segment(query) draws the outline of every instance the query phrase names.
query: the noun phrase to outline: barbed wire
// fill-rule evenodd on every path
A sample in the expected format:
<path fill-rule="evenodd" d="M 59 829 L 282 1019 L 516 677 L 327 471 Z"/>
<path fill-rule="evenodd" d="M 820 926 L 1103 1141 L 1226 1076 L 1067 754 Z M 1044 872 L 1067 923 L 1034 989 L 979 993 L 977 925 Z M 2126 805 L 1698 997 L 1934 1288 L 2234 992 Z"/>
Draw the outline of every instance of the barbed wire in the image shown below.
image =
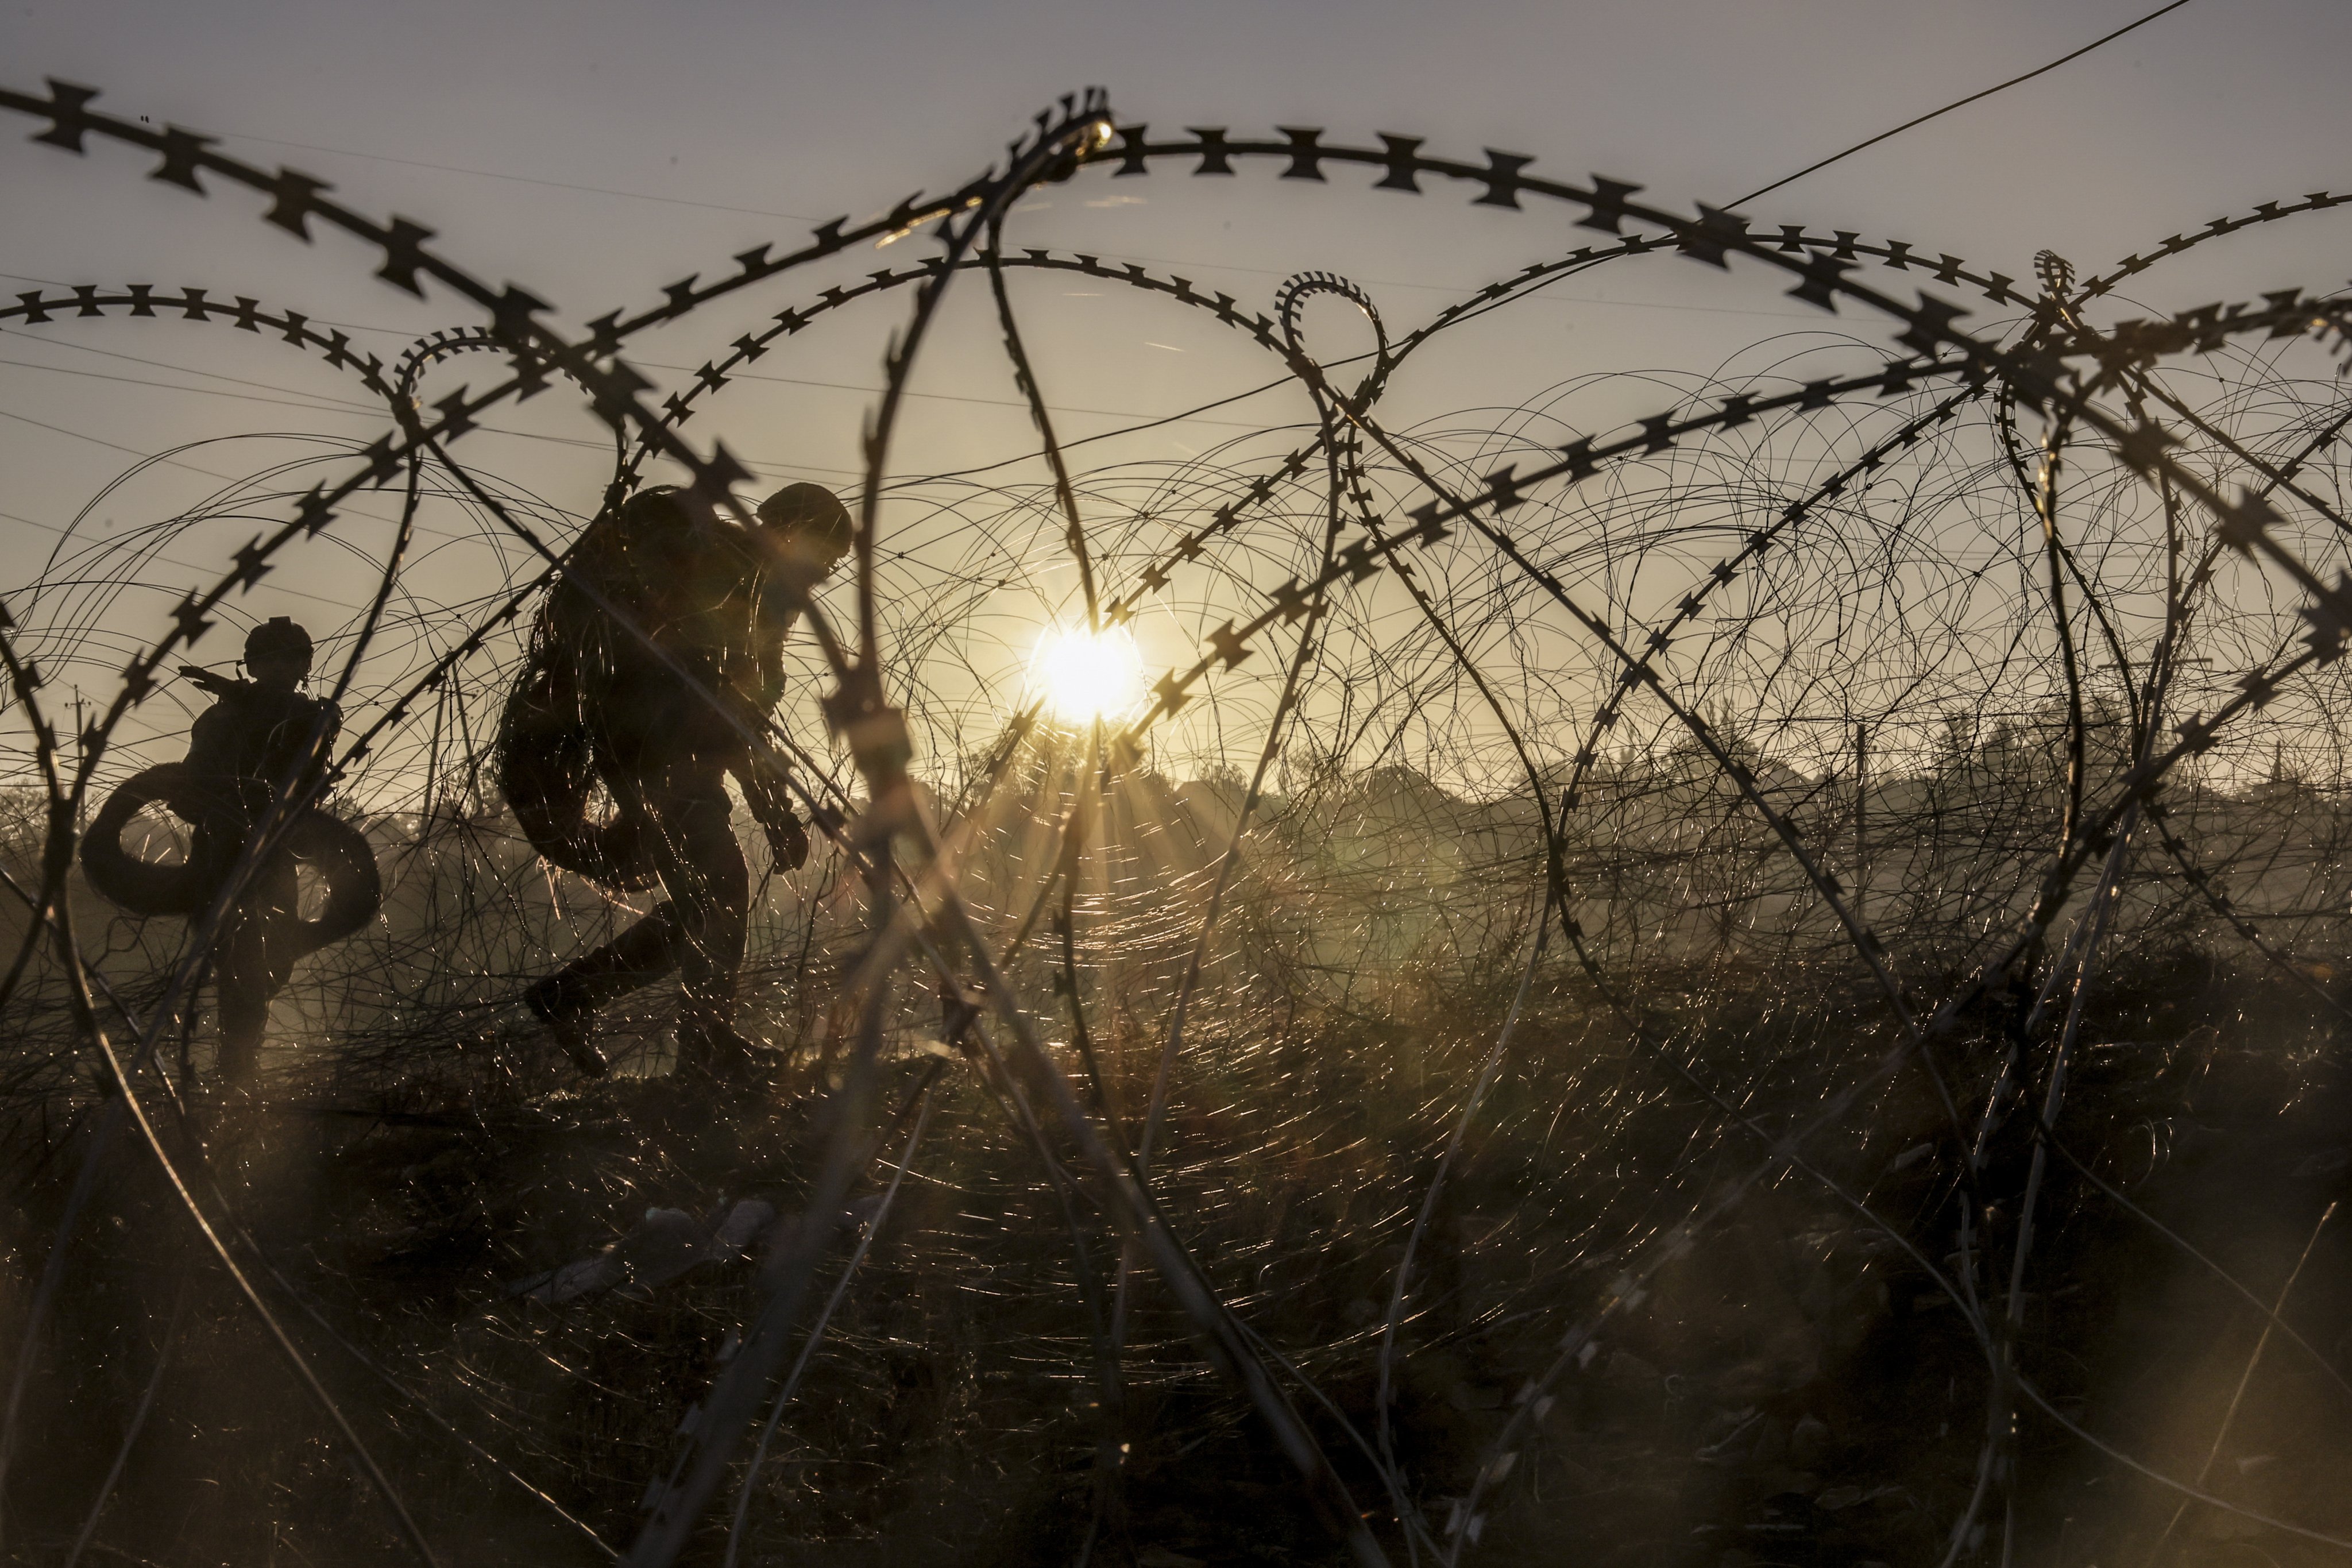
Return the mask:
<path fill-rule="evenodd" d="M 2021 1413 L 2182 1499 L 2335 1547 L 2352 1538 L 2325 1498 L 2285 1506 L 2176 1474 L 2070 1404 L 2093 1387 L 2029 1287 L 2096 1245 L 2067 1173 L 2102 1022 L 2181 953 L 2238 952 L 2307 1001 L 2307 1063 L 2343 1010 L 2342 652 L 2352 631 L 2340 382 L 2352 303 L 2296 287 L 2166 316 L 2093 320 L 2125 281 L 2209 241 L 2343 204 L 2267 202 L 2080 279 L 2054 257 L 2040 286 L 1854 233 L 1658 208 L 1624 180 L 1555 181 L 1488 149 L 1482 163 L 1324 134 L 1149 133 L 1090 89 L 1046 110 L 990 168 L 942 196 L 835 220 L 574 332 L 521 285 L 488 286 L 411 219 L 370 216 L 292 172 L 95 110 L 91 89 L 0 90 L 53 149 L 119 143 L 196 195 L 252 192 L 296 238 L 331 227 L 365 247 L 377 279 L 481 318 L 420 335 L 388 363 L 307 313 L 212 285 L 28 289 L 0 324 L 225 325 L 349 375 L 387 415 L 374 438 L 311 448 L 105 540 L 76 522 L 35 579 L 6 593 L 16 898 L 1 1105 L 44 1261 L 22 1310 L 0 1481 L 23 1458 L 37 1371 L 80 1353 L 62 1336 L 73 1243 L 103 1207 L 136 1208 L 113 1145 L 131 1136 L 425 1561 L 475 1503 L 403 1480 L 485 1461 L 609 1556 L 679 1561 L 730 1487 L 728 1558 L 842 1528 L 856 1511 L 806 1478 L 888 1446 L 889 1402 L 824 1373 L 823 1335 L 847 1366 L 963 1355 L 965 1435 L 1027 1454 L 1049 1493 L 1083 1469 L 1083 1501 L 1055 1548 L 1123 1558 L 1172 1506 L 1153 1502 L 1199 1445 L 1266 1443 L 1326 1538 L 1298 1552 L 1451 1563 L 1557 1527 L 1540 1478 L 1642 1458 L 1548 1419 L 1581 1378 L 1586 1404 L 1654 1370 L 1676 1336 L 1639 1315 L 1672 1296 L 1696 1311 L 1716 1239 L 1781 1230 L 1839 1237 L 1805 1266 L 1846 1306 L 1864 1282 L 1906 1281 L 1956 1310 L 1938 1365 L 1974 1363 L 1986 1425 L 1964 1460 L 1918 1431 L 1848 1462 L 1939 1489 L 1914 1527 L 1946 1563 L 2036 1525 Z M 729 726 L 822 841 L 808 868 L 763 863 L 746 972 L 770 1075 L 737 1100 L 696 1101 L 640 1005 L 607 1029 L 621 1076 L 584 1091 L 509 1006 L 522 978 L 642 912 L 627 879 L 593 881 L 543 862 L 485 777 L 527 615 L 559 583 Z M 577 567 L 573 551 L 663 463 L 747 539 L 752 474 L 689 425 L 819 321 L 912 290 L 860 453 L 850 614 L 792 605 L 810 631 L 793 674 L 823 691 L 819 738 L 791 710 L 750 715 Z M 94 799 L 141 772 L 163 737 L 139 714 L 281 564 L 339 546 L 373 578 L 336 642 L 333 689 L 363 720 L 317 774 L 283 780 L 234 868 L 167 929 L 94 905 L 73 869 Z M 1267 311 L 1138 261 L 1005 247 L 1020 197 L 1043 183 L 1360 170 L 1377 193 L 1464 192 L 1470 206 L 1564 216 L 1606 237 L 1519 268 L 1394 335 L 1370 290 L 1321 270 L 1286 281 Z M 1726 281 L 1769 278 L 1853 330 L 1704 375 L 1596 376 L 1514 404 L 1391 420 L 1423 346 L 1600 266 L 1680 257 Z M 1031 281 L 1111 283 L 1187 312 L 1305 394 L 1312 416 L 1172 461 L 1073 459 L 1025 328 Z M 239 901 L 310 812 L 364 831 L 383 870 L 382 908 L 360 936 L 310 959 L 257 1110 L 220 1093 L 198 1026 L 201 986 Z M 253 1217 L 277 1205 L 236 1152 L 346 1116 L 366 1131 L 308 1158 L 370 1205 L 371 1139 L 475 1172 L 466 1263 L 408 1301 L 314 1215 L 308 1233 Z M 960 286 L 984 292 L 1035 455 L 1004 473 L 940 474 L 899 456 L 908 385 Z M 1803 1326 L 1812 1370 L 1694 1373 L 1732 1420 L 1677 1463 L 1731 1465 L 1760 1497 L 1828 1498 L 1818 1466 L 1759 1458 L 1862 1342 Z M 470 440 L 491 413 L 546 395 L 585 405 L 613 437 L 599 510 L 580 516 L 491 470 Z M 1184 649 L 1133 701 L 1073 719 L 1023 672 L 1040 631 L 1060 626 L 1099 659 Z M 674 388 L 627 358 L 649 331 L 760 317 Z M 259 530 L 159 616 L 142 596 L 161 552 L 234 522 Z M 937 254 L 814 288 L 851 250 L 932 231 Z M 379 557 L 348 537 L 359 500 L 396 490 L 394 542 Z M 1881 286 L 1913 272 L 2013 314 L 1966 331 L 1941 293 Z M 1337 303 L 1366 318 L 1375 346 L 1322 357 L 1318 325 Z M 417 563 L 441 548 L 482 563 L 457 598 L 435 595 Z M 125 806 L 107 841 L 137 856 L 180 831 Z M 189 1332 L 176 1296 L 131 1441 Z M 994 1363 L 1031 1370 L 1059 1405 L 989 1389 Z M 804 1311 L 843 1236 L 857 1237 L 814 1329 Z M 995 1322 L 950 1304 L 971 1280 L 1013 1303 Z M 101 701 L 64 734 L 60 671 Z M 445 372 L 480 363 L 494 384 L 440 392 Z M 751 302 L 756 287 L 805 286 L 796 303 Z"/>

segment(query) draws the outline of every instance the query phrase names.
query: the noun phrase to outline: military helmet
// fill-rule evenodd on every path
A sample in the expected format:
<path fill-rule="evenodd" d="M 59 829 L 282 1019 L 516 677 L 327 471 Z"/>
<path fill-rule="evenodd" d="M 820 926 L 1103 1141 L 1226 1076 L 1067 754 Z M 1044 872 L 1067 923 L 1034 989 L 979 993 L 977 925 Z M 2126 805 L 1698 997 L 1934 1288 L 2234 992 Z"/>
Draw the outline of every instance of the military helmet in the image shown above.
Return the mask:
<path fill-rule="evenodd" d="M 780 533 L 797 534 L 835 555 L 846 551 L 851 545 L 854 528 L 845 506 L 832 491 L 814 483 L 798 482 L 780 489 L 759 505 L 756 514 L 763 527 Z"/>
<path fill-rule="evenodd" d="M 244 658 L 248 666 L 257 662 L 278 661 L 298 661 L 307 668 L 312 659 L 314 649 L 312 640 L 305 628 L 286 616 L 272 616 L 249 631 L 245 641 Z"/>

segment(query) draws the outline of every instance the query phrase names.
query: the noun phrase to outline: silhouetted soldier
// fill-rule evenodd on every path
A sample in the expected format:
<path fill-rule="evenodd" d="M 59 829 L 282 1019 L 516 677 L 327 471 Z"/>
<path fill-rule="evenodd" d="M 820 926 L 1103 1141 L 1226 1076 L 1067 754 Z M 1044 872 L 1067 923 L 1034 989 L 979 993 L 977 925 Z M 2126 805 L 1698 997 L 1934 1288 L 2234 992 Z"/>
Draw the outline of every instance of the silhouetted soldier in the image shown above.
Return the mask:
<path fill-rule="evenodd" d="M 215 894 L 282 791 L 304 800 L 321 777 L 341 721 L 336 706 L 297 689 L 311 669 L 314 645 L 304 627 L 280 616 L 252 629 L 245 643 L 244 665 L 250 679 L 236 682 L 190 667 L 199 684 L 218 700 L 194 721 L 184 763 L 185 793 L 175 791 L 172 804 L 194 826 L 190 859 L 207 899 Z M 263 858 L 226 916 L 212 955 L 212 972 L 219 1011 L 221 1072 L 233 1082 L 248 1075 L 266 1028 L 269 1001 L 284 987 L 295 961 L 311 949 L 299 919 L 296 858 L 282 847 Z"/>
<path fill-rule="evenodd" d="M 794 484 L 762 502 L 754 535 L 726 524 L 692 493 L 666 488 L 643 491 L 590 530 L 542 615 L 530 673 L 509 710 L 502 761 L 507 793 L 535 845 L 559 863 L 617 886 L 650 872 L 666 900 L 615 940 L 531 985 L 524 1000 L 583 1070 L 602 1073 L 606 1063 L 591 1038 L 594 1011 L 676 969 L 681 971 L 677 1070 L 694 1076 L 727 1075 L 751 1064 L 751 1045 L 733 1028 L 750 895 L 748 868 L 731 826 L 725 776 L 734 774 L 780 865 L 793 869 L 805 861 L 809 841 L 778 780 L 756 763 L 750 741 L 782 693 L 782 647 L 800 599 L 827 575 L 850 546 L 851 522 L 838 498 L 815 484 Z M 591 782 L 601 783 L 615 808 L 611 821 L 593 825 L 582 817 Z M 615 623 L 600 598 L 647 634 L 658 653 Z M 585 742 L 567 779 L 532 776 L 562 773 L 564 746 Z"/>

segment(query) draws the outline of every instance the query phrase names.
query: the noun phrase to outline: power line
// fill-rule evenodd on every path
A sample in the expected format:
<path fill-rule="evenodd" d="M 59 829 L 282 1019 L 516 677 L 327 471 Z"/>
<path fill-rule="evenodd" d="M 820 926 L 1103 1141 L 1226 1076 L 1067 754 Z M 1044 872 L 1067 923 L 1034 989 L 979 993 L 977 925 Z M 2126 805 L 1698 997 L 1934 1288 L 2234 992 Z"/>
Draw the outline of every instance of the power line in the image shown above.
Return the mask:
<path fill-rule="evenodd" d="M 307 599 L 353 614 L 361 613 L 364 606 L 274 583 L 271 589 L 273 593 Z M 58 525 L 43 522 L 0 510 L 0 520 L 64 536 L 69 535 L 69 531 Z M 202 565 L 158 552 L 150 558 L 164 563 L 204 574 L 215 573 L 218 564 Z M 173 590 L 155 584 L 167 593 Z"/>
<path fill-rule="evenodd" d="M 314 395 L 271 383 L 264 383 L 198 367 L 194 367 L 100 348 L 66 338 L 51 338 L 17 330 L 16 335 L 24 341 L 159 369 L 295 397 Z M 316 394 L 321 403 L 339 405 L 376 413 L 383 412 L 382 404 L 329 397 Z"/>
<path fill-rule="evenodd" d="M 133 456 L 145 462 L 175 468 L 230 485 L 242 482 L 237 476 L 210 470 L 174 456 L 146 452 L 135 447 L 37 419 L 1 408 L 0 417 Z M 371 521 L 392 523 L 394 520 L 359 509 L 348 496 L 339 506 L 341 514 Z M 452 532 L 418 523 L 415 531 L 452 542 L 466 542 L 475 536 Z M 344 438 L 321 437 L 308 432 L 268 432 L 266 438 L 330 442 Z M 170 450 L 181 452 L 210 441 L 184 443 Z M 185 392 L 204 389 L 174 388 Z"/>
<path fill-rule="evenodd" d="M 682 205 L 814 224 L 824 220 L 803 215 L 773 211 L 490 171 L 482 170 L 245 134 L 222 132 L 223 138 L 412 167 L 668 205 Z"/>
<path fill-rule="evenodd" d="M 1924 114 L 1822 160 L 1725 205 L 1733 209 L 1909 129 L 2049 72 L 2187 4 L 2189 0 L 2172 0 L 2168 4 L 2129 24 L 2041 67 Z"/>
<path fill-rule="evenodd" d="M 265 396 L 257 393 L 179 384 L 145 378 L 0 358 L 0 365 L 131 385 L 227 398 L 345 416 L 383 417 L 383 411 L 332 400 Z"/>

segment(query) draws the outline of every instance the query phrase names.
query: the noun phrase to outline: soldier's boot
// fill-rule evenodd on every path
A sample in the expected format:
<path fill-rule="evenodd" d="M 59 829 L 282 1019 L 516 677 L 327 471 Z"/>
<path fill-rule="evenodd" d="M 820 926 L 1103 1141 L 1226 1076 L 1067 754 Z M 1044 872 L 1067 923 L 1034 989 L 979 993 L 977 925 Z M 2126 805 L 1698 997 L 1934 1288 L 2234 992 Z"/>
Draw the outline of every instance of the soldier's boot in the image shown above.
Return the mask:
<path fill-rule="evenodd" d="M 525 994 L 526 1005 L 548 1028 L 561 1049 L 586 1077 L 603 1077 L 609 1069 L 609 1061 L 593 1040 L 593 1011 L 566 1005 L 558 977 L 551 976 L 535 983 Z"/>
<path fill-rule="evenodd" d="M 677 1033 L 677 1074 L 681 1079 L 711 1084 L 741 1084 L 760 1078 L 763 1053 L 727 1021 L 690 1004 L 682 1008 Z"/>

